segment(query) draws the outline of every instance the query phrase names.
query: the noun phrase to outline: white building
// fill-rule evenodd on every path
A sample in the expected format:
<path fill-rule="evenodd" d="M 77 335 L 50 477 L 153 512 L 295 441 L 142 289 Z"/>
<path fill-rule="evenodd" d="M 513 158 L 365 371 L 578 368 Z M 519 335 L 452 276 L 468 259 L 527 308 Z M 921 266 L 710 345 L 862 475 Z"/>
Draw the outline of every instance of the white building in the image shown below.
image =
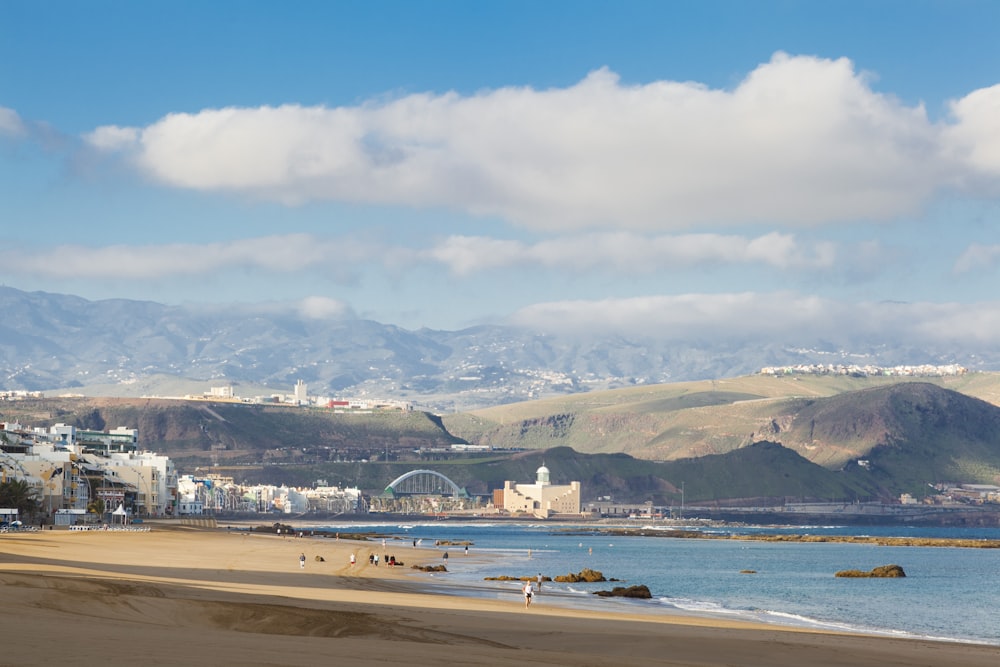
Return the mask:
<path fill-rule="evenodd" d="M 579 481 L 574 481 L 567 485 L 551 485 L 549 469 L 543 464 L 536 472 L 536 482 L 532 484 L 520 484 L 510 481 L 505 481 L 502 497 L 502 505 L 504 510 L 511 513 L 528 513 L 540 518 L 547 518 L 554 514 L 581 514 L 581 486 Z"/>
<path fill-rule="evenodd" d="M 308 402 L 307 385 L 299 378 L 294 388 L 294 400 L 293 402 L 299 405 L 306 405 Z"/>
<path fill-rule="evenodd" d="M 104 461 L 109 475 L 113 475 L 134 488 L 136 493 L 135 510 L 138 514 L 147 514 L 151 516 L 161 516 L 174 514 L 176 507 L 177 478 L 173 462 L 167 457 L 150 452 L 130 452 L 126 453 L 113 453 Z"/>

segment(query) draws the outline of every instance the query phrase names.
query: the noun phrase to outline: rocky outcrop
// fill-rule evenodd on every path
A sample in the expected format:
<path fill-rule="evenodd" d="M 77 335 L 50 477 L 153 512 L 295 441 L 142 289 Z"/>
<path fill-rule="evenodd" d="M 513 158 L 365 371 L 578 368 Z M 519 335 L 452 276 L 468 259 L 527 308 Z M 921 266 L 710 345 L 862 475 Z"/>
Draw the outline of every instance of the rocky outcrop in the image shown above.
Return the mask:
<path fill-rule="evenodd" d="M 425 572 L 447 572 L 446 566 L 442 565 L 432 565 L 428 566 L 424 565 L 414 565 L 410 568 L 417 570 Z"/>
<path fill-rule="evenodd" d="M 876 567 L 872 570 L 867 572 L 859 570 L 846 570 L 838 571 L 834 576 L 844 578 L 901 578 L 906 576 L 903 567 L 893 564 Z"/>
<path fill-rule="evenodd" d="M 652 596 L 647 586 L 643 585 L 636 585 L 627 587 L 616 587 L 609 591 L 597 591 L 593 594 L 603 597 L 619 597 L 641 599 L 651 599 Z"/>
<path fill-rule="evenodd" d="M 590 583 L 607 581 L 602 572 L 586 568 L 577 574 L 557 575 L 553 581 L 567 583 L 578 583 L 583 582 Z"/>

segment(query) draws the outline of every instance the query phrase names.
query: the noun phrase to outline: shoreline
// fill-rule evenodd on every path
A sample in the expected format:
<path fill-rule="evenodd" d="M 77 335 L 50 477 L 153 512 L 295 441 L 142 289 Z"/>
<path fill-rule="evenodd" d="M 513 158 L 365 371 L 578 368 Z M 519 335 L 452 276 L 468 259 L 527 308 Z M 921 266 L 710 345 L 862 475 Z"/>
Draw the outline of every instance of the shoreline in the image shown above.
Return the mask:
<path fill-rule="evenodd" d="M 437 549 L 404 547 L 405 568 L 370 567 L 367 552 L 383 551 L 380 544 L 343 539 L 284 537 L 235 530 L 153 526 L 151 532 L 135 533 L 50 531 L 0 536 L 0 589 L 5 599 L 4 633 L 19 640 L 5 646 L 3 661 L 24 665 L 60 662 L 91 665 L 98 649 L 105 664 L 176 664 L 181 655 L 199 654 L 234 663 L 308 665 L 339 656 L 341 664 L 364 664 L 380 660 L 392 664 L 429 665 L 448 660 L 466 664 L 617 665 L 621 663 L 683 665 L 881 665 L 890 660 L 897 665 L 995 665 L 1000 658 L 1000 646 L 825 631 L 677 613 L 654 613 L 540 604 L 526 611 L 518 594 L 507 600 L 464 595 L 450 584 L 410 570 L 411 564 L 441 561 Z M 308 557 L 303 568 L 297 559 L 302 553 Z M 349 566 L 352 551 L 358 564 Z"/>

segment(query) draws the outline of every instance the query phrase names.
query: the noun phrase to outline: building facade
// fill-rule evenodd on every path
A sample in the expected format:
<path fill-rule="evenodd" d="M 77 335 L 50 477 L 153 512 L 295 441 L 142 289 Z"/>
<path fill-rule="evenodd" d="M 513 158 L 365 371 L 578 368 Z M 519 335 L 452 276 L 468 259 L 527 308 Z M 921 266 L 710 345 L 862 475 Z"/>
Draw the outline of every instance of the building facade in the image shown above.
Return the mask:
<path fill-rule="evenodd" d="M 502 497 L 503 508 L 506 512 L 530 514 L 539 518 L 547 518 L 556 514 L 581 514 L 581 485 L 579 481 L 572 481 L 567 485 L 551 485 L 549 469 L 543 464 L 536 472 L 536 481 L 532 484 L 521 484 L 511 481 L 505 481 Z"/>

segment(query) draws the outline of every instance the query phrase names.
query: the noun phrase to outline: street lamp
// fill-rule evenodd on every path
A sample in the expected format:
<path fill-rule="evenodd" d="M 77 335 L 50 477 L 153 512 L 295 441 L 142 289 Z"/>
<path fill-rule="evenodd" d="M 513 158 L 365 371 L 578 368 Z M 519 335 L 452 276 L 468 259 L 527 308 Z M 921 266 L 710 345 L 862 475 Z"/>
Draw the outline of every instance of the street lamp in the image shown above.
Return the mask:
<path fill-rule="evenodd" d="M 144 495 L 144 501 L 141 506 L 145 509 L 145 514 L 147 517 L 151 515 L 152 501 L 152 490 L 151 481 L 147 480 L 143 473 L 139 469 L 135 469 L 136 475 L 146 487 L 146 492 Z"/>
<path fill-rule="evenodd" d="M 86 468 L 80 463 L 74 461 L 73 467 L 76 471 L 77 477 L 81 477 L 86 480 L 88 493 L 84 503 L 82 509 L 87 510 L 89 515 L 90 504 L 94 502 L 94 494 L 92 481 L 87 473 Z"/>

